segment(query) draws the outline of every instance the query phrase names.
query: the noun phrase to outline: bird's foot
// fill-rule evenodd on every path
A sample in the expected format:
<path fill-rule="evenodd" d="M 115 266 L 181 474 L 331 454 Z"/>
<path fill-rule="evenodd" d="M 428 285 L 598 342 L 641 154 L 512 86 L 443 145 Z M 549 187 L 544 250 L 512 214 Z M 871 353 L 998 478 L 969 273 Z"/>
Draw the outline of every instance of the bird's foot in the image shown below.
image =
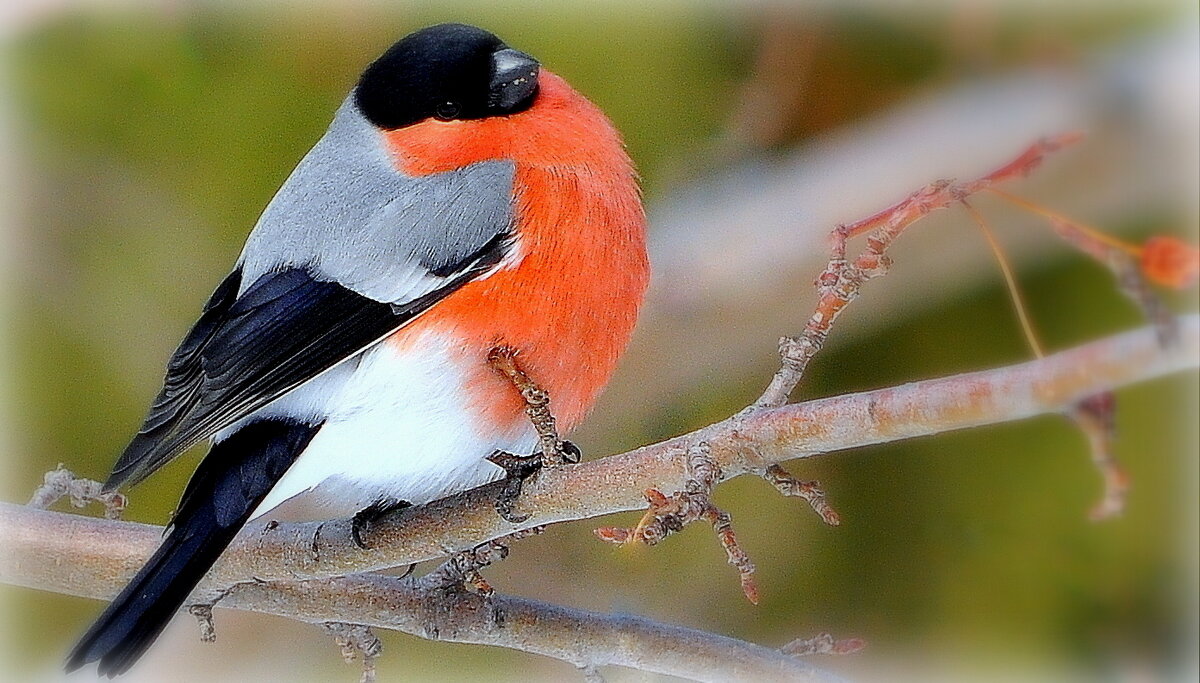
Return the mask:
<path fill-rule="evenodd" d="M 515 504 L 522 491 L 524 482 L 542 469 L 544 465 L 544 457 L 542 452 L 527 456 L 522 456 L 498 450 L 486 459 L 505 470 L 506 475 L 503 481 L 503 487 L 494 503 L 496 511 L 502 518 L 511 523 L 519 523 L 528 519 L 528 515 L 519 514 L 514 511 Z"/>
<path fill-rule="evenodd" d="M 386 515 L 394 511 L 413 506 L 411 502 L 392 498 L 383 498 L 356 513 L 352 519 L 351 526 L 351 535 L 354 542 L 360 548 L 365 550 L 369 549 L 368 545 L 364 542 L 363 537 L 369 531 L 373 524 Z"/>
<path fill-rule="evenodd" d="M 502 345 L 494 348 L 489 352 L 488 363 L 495 370 L 506 377 L 519 393 L 526 407 L 526 413 L 537 433 L 541 452 L 542 465 L 552 467 L 567 463 L 578 463 L 581 458 L 581 452 L 573 443 L 559 438 L 555 418 L 550 409 L 550 395 L 533 380 L 526 372 L 519 361 L 519 351 L 513 347 Z"/>

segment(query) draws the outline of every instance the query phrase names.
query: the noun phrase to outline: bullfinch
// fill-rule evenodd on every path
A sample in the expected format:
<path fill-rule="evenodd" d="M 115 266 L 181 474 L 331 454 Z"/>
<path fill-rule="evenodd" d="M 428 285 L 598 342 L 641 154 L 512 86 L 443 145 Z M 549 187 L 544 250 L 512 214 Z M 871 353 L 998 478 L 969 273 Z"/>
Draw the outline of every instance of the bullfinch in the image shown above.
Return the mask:
<path fill-rule="evenodd" d="M 560 429 L 571 430 L 589 410 L 630 338 L 648 279 L 643 210 L 634 170 L 618 134 L 600 110 L 558 77 L 488 31 L 448 23 L 410 33 L 367 67 L 326 130 L 260 215 L 231 273 L 220 283 L 168 363 L 164 385 L 104 486 L 106 490 L 138 483 L 186 449 L 207 438 L 213 444 L 188 484 L 161 546 L 76 645 L 66 666 L 71 670 L 97 660 L 100 675 L 122 674 L 148 648 L 246 522 L 301 494 L 340 513 L 376 508 L 390 501 L 425 502 L 505 476 L 488 458 L 496 452 L 527 455 L 537 451 L 538 438 L 518 389 L 488 364 L 489 355 L 500 346 L 515 350 L 523 371 L 547 392 Z"/>

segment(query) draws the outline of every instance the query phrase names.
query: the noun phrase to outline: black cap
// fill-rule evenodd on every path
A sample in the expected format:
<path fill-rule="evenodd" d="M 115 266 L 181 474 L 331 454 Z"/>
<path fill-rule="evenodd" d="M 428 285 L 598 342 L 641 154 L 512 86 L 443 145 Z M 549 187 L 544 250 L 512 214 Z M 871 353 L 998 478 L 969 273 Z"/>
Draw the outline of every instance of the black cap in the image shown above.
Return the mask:
<path fill-rule="evenodd" d="M 527 109 L 536 97 L 539 65 L 531 56 L 510 48 L 490 32 L 464 24 L 442 24 L 415 31 L 396 43 L 366 69 L 355 89 L 355 100 L 362 113 L 375 125 L 384 129 L 396 129 L 427 119 L 473 119 L 507 115 Z"/>

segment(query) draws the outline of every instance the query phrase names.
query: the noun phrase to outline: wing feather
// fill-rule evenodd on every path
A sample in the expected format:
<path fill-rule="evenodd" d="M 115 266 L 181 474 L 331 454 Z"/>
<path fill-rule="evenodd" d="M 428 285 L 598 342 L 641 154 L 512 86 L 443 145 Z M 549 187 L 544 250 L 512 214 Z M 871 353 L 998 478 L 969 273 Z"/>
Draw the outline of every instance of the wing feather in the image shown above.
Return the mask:
<path fill-rule="evenodd" d="M 387 303 L 370 299 L 338 283 L 317 279 L 305 268 L 291 268 L 263 275 L 236 298 L 241 275 L 237 270 L 220 285 L 197 322 L 172 357 L 162 389 L 142 427 L 117 462 L 104 488 L 111 490 L 124 483 L 136 484 L 182 451 L 386 337 L 465 284 L 490 272 L 500 263 L 511 242 L 506 234 L 498 234 L 451 273 L 439 286 L 404 303 Z"/>

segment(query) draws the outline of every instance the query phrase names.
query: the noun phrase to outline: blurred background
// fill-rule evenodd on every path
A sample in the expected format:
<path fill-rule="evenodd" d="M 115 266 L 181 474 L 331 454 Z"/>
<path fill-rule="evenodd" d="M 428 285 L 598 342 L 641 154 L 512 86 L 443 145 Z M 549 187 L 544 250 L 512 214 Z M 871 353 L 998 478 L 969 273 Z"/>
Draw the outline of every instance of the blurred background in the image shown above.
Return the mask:
<path fill-rule="evenodd" d="M 871 214 L 933 179 L 976 175 L 1010 159 L 1038 136 L 1082 129 L 1089 137 L 1010 189 L 1132 241 L 1163 233 L 1197 241 L 1198 58 L 1196 3 L 1050 3 L 351 2 L 9 1 L 3 10 L 3 178 L 6 408 L 0 500 L 22 502 L 57 463 L 102 480 L 158 387 L 165 360 L 229 267 L 264 204 L 319 135 L 363 66 L 410 29 L 450 19 L 484 26 L 562 75 L 601 106 L 622 130 L 644 178 L 656 279 L 635 343 L 595 415 L 575 438 L 589 458 L 614 453 L 720 420 L 757 396 L 776 367 L 776 338 L 800 330 L 815 300 L 810 282 L 825 263 L 824 237 L 834 225 Z M 1133 478 L 1125 515 L 1095 524 L 1086 515 L 1102 492 L 1081 433 L 1057 416 L 828 455 L 791 464 L 796 475 L 821 481 L 844 524 L 829 529 L 799 501 L 781 498 L 761 480 L 737 479 L 717 491 L 757 569 L 763 602 L 749 605 L 711 532 L 697 525 L 654 548 L 613 549 L 592 537 L 595 525 L 635 523 L 635 514 L 560 526 L 515 546 L 509 560 L 486 573 L 498 590 L 589 609 L 625 611 L 774 646 L 822 631 L 870 641 L 862 654 L 814 663 L 861 679 L 1182 680 L 1195 676 L 1197 656 L 1197 377 L 1191 372 L 1119 391 L 1117 454 Z M 796 395 L 811 398 L 1018 362 L 1029 358 L 998 268 L 967 214 L 955 208 L 920 223 L 897 245 L 892 274 L 871 283 L 838 326 Z M 219 610 L 217 644 L 200 644 L 192 619 L 180 618 L 127 680 L 357 680 L 320 629 L 280 619 Z M 991 197 L 976 200 L 1010 253 L 1039 334 L 1052 350 L 1141 324 L 1104 269 L 1059 242 L 1043 222 Z M 97 602 L 0 586 L 6 614 L 0 680 L 57 680 L 65 651 L 102 607 Z M 380 680 L 572 680 L 570 666 L 525 654 L 383 633 Z M 132 493 L 128 519 L 165 523 L 200 453 L 192 453 Z M 1196 311 L 1195 289 L 1165 296 L 1175 311 Z M 642 674 L 609 669 L 608 680 L 647 680 Z"/>

